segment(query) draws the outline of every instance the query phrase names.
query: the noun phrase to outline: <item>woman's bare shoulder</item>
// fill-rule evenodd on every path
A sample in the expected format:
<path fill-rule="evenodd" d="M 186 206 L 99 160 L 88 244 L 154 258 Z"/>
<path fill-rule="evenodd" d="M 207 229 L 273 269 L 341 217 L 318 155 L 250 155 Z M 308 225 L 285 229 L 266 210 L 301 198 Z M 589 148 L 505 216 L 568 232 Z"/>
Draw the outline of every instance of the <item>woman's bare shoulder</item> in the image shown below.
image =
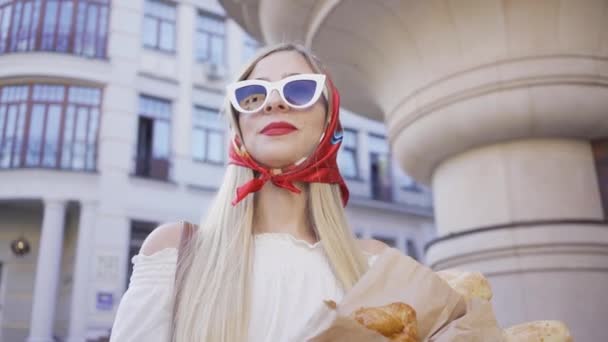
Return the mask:
<path fill-rule="evenodd" d="M 361 249 L 365 252 L 375 255 L 380 254 L 387 248 L 389 248 L 389 246 L 383 242 L 373 239 L 359 239 L 357 240 Z"/>
<path fill-rule="evenodd" d="M 153 254 L 166 248 L 178 248 L 180 241 L 183 224 L 182 222 L 170 222 L 159 225 L 145 239 L 140 249 L 140 253 L 148 256 Z"/>

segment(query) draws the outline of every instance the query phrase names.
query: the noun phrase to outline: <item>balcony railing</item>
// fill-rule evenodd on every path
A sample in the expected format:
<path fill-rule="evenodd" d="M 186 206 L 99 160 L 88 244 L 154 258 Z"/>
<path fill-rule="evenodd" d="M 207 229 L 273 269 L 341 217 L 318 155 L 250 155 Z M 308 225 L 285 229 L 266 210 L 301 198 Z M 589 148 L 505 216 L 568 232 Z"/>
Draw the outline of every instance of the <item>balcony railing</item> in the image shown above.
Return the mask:
<path fill-rule="evenodd" d="M 35 51 L 46 51 L 72 54 L 95 58 L 105 58 L 107 47 L 109 8 L 109 0 L 0 0 L 0 54 Z"/>

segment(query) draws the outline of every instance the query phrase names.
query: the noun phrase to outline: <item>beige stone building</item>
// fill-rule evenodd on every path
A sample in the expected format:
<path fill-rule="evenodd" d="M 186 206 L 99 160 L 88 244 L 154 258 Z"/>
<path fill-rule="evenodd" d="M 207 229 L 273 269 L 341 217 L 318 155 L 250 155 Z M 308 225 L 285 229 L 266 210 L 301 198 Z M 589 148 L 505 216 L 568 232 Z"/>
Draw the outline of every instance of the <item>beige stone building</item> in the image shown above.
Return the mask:
<path fill-rule="evenodd" d="M 463 1 L 341 1 L 221 0 L 228 13 L 255 37 L 268 42 L 298 40 L 305 43 L 329 64 L 344 95 L 345 107 L 385 122 L 393 151 L 402 168 L 416 179 L 432 187 L 438 238 L 428 246 L 427 261 L 434 269 L 455 268 L 483 271 L 493 285 L 495 310 L 502 326 L 538 319 L 558 319 L 567 322 L 576 341 L 607 341 L 605 324 L 608 313 L 608 225 L 606 220 L 608 201 L 608 0 L 510 1 L 503 0 Z"/>
<path fill-rule="evenodd" d="M 245 34 L 219 3 L 211 0 L 158 1 L 154 0 L 0 0 L 0 341 L 50 342 L 54 340 L 78 342 L 106 337 L 130 275 L 130 261 L 149 232 L 160 222 L 184 219 L 197 222 L 212 199 L 223 174 L 228 136 L 218 112 L 223 100 L 225 84 L 259 45 L 256 40 Z M 347 214 L 357 235 L 381 239 L 421 259 L 424 244 L 434 237 L 431 193 L 403 173 L 392 160 L 385 125 L 345 110 L 342 117 L 346 131 L 340 165 L 352 192 Z M 365 116 L 378 117 L 379 112 L 367 106 Z"/>

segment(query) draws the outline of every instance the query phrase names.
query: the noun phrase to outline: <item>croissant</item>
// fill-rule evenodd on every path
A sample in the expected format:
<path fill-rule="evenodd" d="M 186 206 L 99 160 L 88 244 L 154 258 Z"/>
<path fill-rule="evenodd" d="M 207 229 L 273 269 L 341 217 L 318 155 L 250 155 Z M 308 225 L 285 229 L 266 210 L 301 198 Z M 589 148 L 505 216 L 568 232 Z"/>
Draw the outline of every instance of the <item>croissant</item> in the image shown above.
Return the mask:
<path fill-rule="evenodd" d="M 368 328 L 378 332 L 393 342 L 419 342 L 415 309 L 406 304 L 401 302 L 396 302 L 384 306 L 378 307 L 361 308 L 354 312 L 351 317 L 361 324 Z"/>

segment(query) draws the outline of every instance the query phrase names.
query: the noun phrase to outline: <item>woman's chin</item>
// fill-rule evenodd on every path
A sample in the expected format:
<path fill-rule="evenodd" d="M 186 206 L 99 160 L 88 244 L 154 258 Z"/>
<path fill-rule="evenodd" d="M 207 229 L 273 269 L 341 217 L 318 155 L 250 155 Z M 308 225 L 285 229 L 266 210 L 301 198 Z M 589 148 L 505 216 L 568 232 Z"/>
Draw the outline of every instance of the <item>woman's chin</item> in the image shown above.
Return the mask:
<path fill-rule="evenodd" d="M 263 166 L 267 168 L 277 169 L 280 168 L 284 168 L 292 165 L 297 161 L 295 160 L 279 158 L 270 158 L 266 157 L 261 160 L 257 160 L 258 163 Z"/>

